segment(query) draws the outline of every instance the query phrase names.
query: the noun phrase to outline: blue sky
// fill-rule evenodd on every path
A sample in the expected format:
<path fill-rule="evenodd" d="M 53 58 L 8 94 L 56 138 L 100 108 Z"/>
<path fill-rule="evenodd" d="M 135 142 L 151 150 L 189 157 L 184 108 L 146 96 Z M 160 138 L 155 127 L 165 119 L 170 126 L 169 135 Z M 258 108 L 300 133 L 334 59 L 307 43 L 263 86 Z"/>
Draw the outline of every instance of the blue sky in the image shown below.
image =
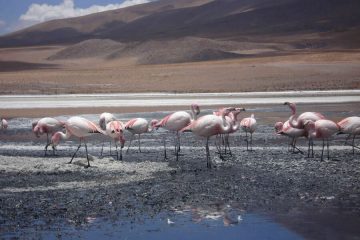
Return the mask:
<path fill-rule="evenodd" d="M 151 0 L 0 0 L 0 35 L 2 35 L 31 25 L 57 18 L 64 18 L 78 16 L 95 12 L 114 9 L 147 2 Z"/>

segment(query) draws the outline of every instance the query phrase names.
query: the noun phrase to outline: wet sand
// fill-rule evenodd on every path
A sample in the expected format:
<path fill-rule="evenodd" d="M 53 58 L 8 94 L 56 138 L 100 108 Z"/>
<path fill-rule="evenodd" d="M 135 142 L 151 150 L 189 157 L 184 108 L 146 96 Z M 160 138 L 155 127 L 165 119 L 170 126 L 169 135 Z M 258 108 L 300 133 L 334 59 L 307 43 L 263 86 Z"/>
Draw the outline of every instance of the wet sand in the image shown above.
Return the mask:
<path fill-rule="evenodd" d="M 275 118 L 286 118 L 289 114 L 286 106 L 258 106 L 241 116 L 248 116 L 252 110 L 258 118 L 259 127 L 254 137 L 254 152 L 247 152 L 243 133 L 238 132 L 231 139 L 232 155 L 227 155 L 223 162 L 215 152 L 213 140 L 211 154 L 215 168 L 209 171 L 206 167 L 204 141 L 193 137 L 191 133 L 182 134 L 182 154 L 178 162 L 173 155 L 173 137 L 161 130 L 143 136 L 142 145 L 143 153 L 138 153 L 136 141 L 128 154 L 124 153 L 122 162 L 112 157 L 99 158 L 102 142 L 106 138 L 98 136 L 88 141 L 92 168 L 85 169 L 86 160 L 83 148 L 73 164 L 66 164 L 77 145 L 75 138 L 58 146 L 57 156 L 43 157 L 44 138 L 36 139 L 31 134 L 30 125 L 32 118 L 12 118 L 17 127 L 8 130 L 7 134 L 1 133 L 0 150 L 0 197 L 2 206 L 0 210 L 1 236 L 33 236 L 26 233 L 40 234 L 44 231 L 61 232 L 68 227 L 85 228 L 92 225 L 92 219 L 107 219 L 110 223 L 119 221 L 141 223 L 144 216 L 155 217 L 162 213 L 170 214 L 176 210 L 197 209 L 216 214 L 228 205 L 243 213 L 255 213 L 264 215 L 298 235 L 307 239 L 357 239 L 360 234 L 356 224 L 360 221 L 360 185 L 359 150 L 352 156 L 350 147 L 344 145 L 345 136 L 339 136 L 331 143 L 331 158 L 323 162 L 319 160 L 320 142 L 316 142 L 316 156 L 312 160 L 301 154 L 292 154 L 287 151 L 288 139 L 274 134 L 272 124 Z M 331 119 L 360 114 L 355 105 L 341 104 L 320 104 L 316 108 Z M 135 116 L 142 116 L 150 119 L 163 117 L 167 112 L 139 113 L 118 114 L 119 119 L 125 120 Z M 166 133 L 170 159 L 164 161 L 161 140 Z M 306 141 L 301 139 L 299 146 L 306 152 Z M 85 116 L 94 121 L 99 116 L 91 114 Z M 302 105 L 301 110 L 311 107 L 307 105 Z M 110 150 L 106 145 L 106 153 Z"/>

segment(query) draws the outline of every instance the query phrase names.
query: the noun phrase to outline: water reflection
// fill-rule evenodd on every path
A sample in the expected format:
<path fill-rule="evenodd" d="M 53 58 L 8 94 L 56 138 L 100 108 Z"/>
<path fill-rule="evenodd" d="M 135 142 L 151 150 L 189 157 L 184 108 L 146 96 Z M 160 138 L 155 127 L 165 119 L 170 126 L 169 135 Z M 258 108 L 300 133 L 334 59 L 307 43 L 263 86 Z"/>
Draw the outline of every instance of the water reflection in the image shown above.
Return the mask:
<path fill-rule="evenodd" d="M 47 226 L 38 227 L 39 222 L 26 229 L 22 229 L 17 232 L 8 232 L 1 236 L 5 239 L 22 238 L 67 239 L 71 238 L 90 239 L 151 239 L 239 239 L 302 239 L 301 237 L 280 225 L 263 215 L 245 212 L 229 205 L 214 205 L 203 207 L 193 207 L 189 206 L 182 209 L 174 209 L 171 211 L 165 211 L 151 217 L 146 214 L 130 219 L 122 215 L 116 220 L 110 220 L 107 218 L 100 218 L 93 216 L 86 217 L 84 223 L 79 226 L 68 220 Z"/>

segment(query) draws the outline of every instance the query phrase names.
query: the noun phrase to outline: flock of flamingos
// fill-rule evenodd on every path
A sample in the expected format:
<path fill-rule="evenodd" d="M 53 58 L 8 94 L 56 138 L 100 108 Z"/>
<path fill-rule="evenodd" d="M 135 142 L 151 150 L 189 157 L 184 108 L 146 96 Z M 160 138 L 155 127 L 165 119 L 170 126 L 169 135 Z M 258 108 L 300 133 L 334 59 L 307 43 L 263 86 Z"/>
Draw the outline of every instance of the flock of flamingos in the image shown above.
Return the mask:
<path fill-rule="evenodd" d="M 206 151 L 207 167 L 212 168 L 210 157 L 209 144 L 210 137 L 217 136 L 217 147 L 220 158 L 223 150 L 230 149 L 229 142 L 229 134 L 236 132 L 240 127 L 246 134 L 247 150 L 252 150 L 252 134 L 255 132 L 257 124 L 253 114 L 250 117 L 239 120 L 237 115 L 246 109 L 233 107 L 223 108 L 210 114 L 199 117 L 200 109 L 198 105 L 192 103 L 190 115 L 187 111 L 179 111 L 169 114 L 161 120 L 153 120 L 149 121 L 143 118 L 134 118 L 125 123 L 118 120 L 110 113 L 104 113 L 100 115 L 99 124 L 90 121 L 82 117 L 77 116 L 71 117 L 65 122 L 60 121 L 54 118 L 46 117 L 32 124 L 32 129 L 37 138 L 46 133 L 47 139 L 47 143 L 45 147 L 45 156 L 50 145 L 55 152 L 55 147 L 63 140 L 69 139 L 72 136 L 79 138 L 80 143 L 69 163 L 71 163 L 84 142 L 88 164 L 86 167 L 90 167 L 89 158 L 87 148 L 86 139 L 92 135 L 100 133 L 106 135 L 115 142 L 117 159 L 122 159 L 122 150 L 125 144 L 124 131 L 129 131 L 132 135 L 128 146 L 128 150 L 135 135 L 138 135 L 139 149 L 141 153 L 140 142 L 140 134 L 147 133 L 155 129 L 162 128 L 170 132 L 175 133 L 175 153 L 177 161 L 180 150 L 180 133 L 187 131 L 191 132 L 195 135 L 206 139 Z M 355 137 L 360 134 L 360 117 L 354 116 L 346 118 L 337 123 L 327 119 L 322 114 L 315 112 L 305 112 L 296 117 L 296 106 L 294 103 L 284 102 L 291 109 L 291 115 L 288 121 L 275 123 L 275 130 L 277 134 L 287 136 L 291 138 L 290 146 L 293 152 L 302 152 L 296 145 L 296 140 L 301 137 L 306 137 L 308 140 L 308 157 L 314 157 L 314 153 L 313 148 L 315 139 L 322 140 L 322 145 L 321 160 L 323 160 L 325 144 L 327 147 L 327 157 L 329 160 L 329 141 L 335 134 L 348 134 L 346 144 L 351 139 L 352 152 L 355 153 L 355 148 L 360 149 L 355 144 Z M 5 130 L 8 126 L 7 120 L 1 119 L 1 128 Z M 164 158 L 167 158 L 166 152 L 165 137 L 164 140 Z M 118 151 L 118 145 L 120 145 L 120 151 Z"/>

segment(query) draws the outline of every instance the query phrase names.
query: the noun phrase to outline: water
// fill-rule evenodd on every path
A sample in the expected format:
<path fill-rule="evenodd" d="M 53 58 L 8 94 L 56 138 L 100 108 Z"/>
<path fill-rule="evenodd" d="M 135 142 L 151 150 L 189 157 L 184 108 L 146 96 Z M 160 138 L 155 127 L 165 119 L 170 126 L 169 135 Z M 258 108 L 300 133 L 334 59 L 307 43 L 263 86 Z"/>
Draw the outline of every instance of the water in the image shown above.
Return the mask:
<path fill-rule="evenodd" d="M 48 95 L 6 95 L 0 96 L 0 102 L 7 103 L 1 105 L 0 109 L 15 109 L 20 108 L 24 109 L 41 108 L 53 108 L 97 107 L 147 107 L 170 106 L 180 106 L 189 105 L 195 102 L 201 105 L 210 105 L 267 104 L 281 104 L 287 101 L 302 103 L 337 103 L 360 102 L 360 90 L 338 90 L 336 91 L 303 91 L 281 92 L 266 92 L 244 93 L 191 93 L 181 94 L 159 93 L 125 94 L 78 94 Z"/>
<path fill-rule="evenodd" d="M 21 229 L 16 232 L 9 232 L 3 235 L 3 238 L 7 239 L 19 237 L 33 238 L 56 239 L 62 238 L 67 239 L 125 239 L 149 240 L 156 239 L 171 239 L 175 240 L 179 239 L 225 239 L 229 240 L 234 239 L 267 239 L 271 240 L 292 239 L 302 239 L 302 237 L 280 225 L 264 215 L 238 212 L 233 209 L 228 209 L 227 213 L 209 212 L 206 211 L 201 213 L 192 210 L 181 212 L 163 212 L 153 217 L 145 216 L 141 216 L 135 220 L 124 219 L 120 218 L 115 221 L 104 218 L 87 217 L 87 223 L 80 226 L 75 226 L 70 223 L 59 223 L 52 226 L 48 229 L 41 227 L 44 222 L 39 221 L 33 224 L 31 228 Z"/>

